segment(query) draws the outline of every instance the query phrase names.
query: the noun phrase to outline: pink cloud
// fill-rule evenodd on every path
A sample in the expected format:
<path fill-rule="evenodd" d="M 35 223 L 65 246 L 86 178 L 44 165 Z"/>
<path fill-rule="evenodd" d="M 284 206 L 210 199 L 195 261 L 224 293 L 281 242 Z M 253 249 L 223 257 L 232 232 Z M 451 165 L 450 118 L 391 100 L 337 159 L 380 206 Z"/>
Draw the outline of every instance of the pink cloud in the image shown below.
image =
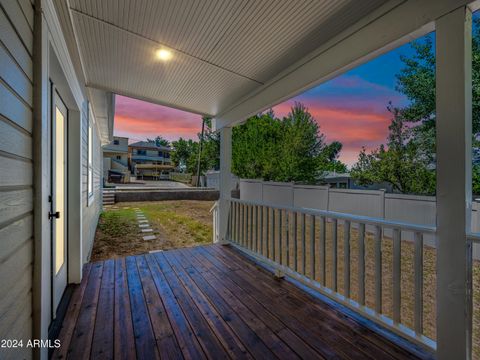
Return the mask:
<path fill-rule="evenodd" d="M 320 101 L 312 101 L 308 102 L 304 102 L 309 111 L 319 124 L 321 132 L 324 133 L 328 142 L 339 141 L 343 144 L 343 148 L 339 158 L 349 165 L 354 164 L 357 160 L 360 149 L 365 146 L 369 151 L 384 143 L 387 137 L 391 116 L 387 109 L 379 107 L 378 103 L 370 103 L 366 101 L 359 107 L 348 107 L 330 103 L 326 104 Z M 273 109 L 277 117 L 282 117 L 288 114 L 293 103 L 293 99 L 273 107 Z"/>
<path fill-rule="evenodd" d="M 116 98 L 115 121 L 115 135 L 129 137 L 134 141 L 143 140 L 160 135 L 171 141 L 181 137 L 194 139 L 201 128 L 201 116 L 199 115 L 167 107 L 117 95 Z"/>

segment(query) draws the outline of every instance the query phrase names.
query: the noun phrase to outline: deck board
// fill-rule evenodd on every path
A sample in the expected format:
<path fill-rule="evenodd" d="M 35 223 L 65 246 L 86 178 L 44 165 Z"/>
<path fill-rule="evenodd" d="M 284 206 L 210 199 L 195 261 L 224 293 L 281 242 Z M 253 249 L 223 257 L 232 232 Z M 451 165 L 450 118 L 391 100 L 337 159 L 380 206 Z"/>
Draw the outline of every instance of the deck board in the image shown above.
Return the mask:
<path fill-rule="evenodd" d="M 63 345 L 54 351 L 53 358 L 152 359 L 220 359 L 224 358 L 243 359 L 296 359 L 399 359 L 432 358 L 432 354 L 417 350 L 413 353 L 381 336 L 335 308 L 303 291 L 288 281 L 275 279 L 271 274 L 230 246 L 210 245 L 128 257 L 124 259 L 109 260 L 85 265 L 83 281 L 75 290 L 59 336 Z"/>

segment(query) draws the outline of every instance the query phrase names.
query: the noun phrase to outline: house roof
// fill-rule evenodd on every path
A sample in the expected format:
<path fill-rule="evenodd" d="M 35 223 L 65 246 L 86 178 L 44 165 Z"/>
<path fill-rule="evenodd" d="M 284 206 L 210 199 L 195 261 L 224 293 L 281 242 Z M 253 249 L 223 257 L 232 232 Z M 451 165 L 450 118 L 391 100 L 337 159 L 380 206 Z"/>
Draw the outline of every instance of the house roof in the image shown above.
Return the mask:
<path fill-rule="evenodd" d="M 127 147 L 137 148 L 141 148 L 157 150 L 170 151 L 171 151 L 171 148 L 170 147 L 162 146 L 157 146 L 155 142 L 141 141 L 127 145 L 129 146 Z"/>

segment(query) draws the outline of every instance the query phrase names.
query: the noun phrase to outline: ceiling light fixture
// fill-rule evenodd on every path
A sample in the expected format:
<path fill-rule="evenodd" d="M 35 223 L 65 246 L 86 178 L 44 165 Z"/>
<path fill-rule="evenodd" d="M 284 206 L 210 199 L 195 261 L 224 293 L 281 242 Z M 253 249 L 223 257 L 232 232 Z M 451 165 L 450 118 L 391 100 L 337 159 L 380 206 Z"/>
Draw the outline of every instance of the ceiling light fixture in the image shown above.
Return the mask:
<path fill-rule="evenodd" d="M 171 59 L 172 57 L 172 52 L 166 49 L 160 49 L 156 51 L 156 54 L 157 58 L 163 61 L 167 61 Z"/>

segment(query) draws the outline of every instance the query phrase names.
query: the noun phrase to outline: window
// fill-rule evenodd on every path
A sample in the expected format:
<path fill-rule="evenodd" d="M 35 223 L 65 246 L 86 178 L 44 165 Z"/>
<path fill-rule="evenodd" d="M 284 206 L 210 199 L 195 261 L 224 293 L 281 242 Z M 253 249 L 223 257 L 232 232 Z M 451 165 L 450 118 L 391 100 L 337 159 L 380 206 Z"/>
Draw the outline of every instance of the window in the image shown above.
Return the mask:
<path fill-rule="evenodd" d="M 121 160 L 121 156 L 117 155 L 116 158 L 117 160 Z"/>
<path fill-rule="evenodd" d="M 159 151 L 158 150 L 158 155 L 159 157 L 163 157 L 163 152 Z"/>
<path fill-rule="evenodd" d="M 168 159 L 169 157 L 170 159 L 170 154 L 167 152 L 165 152 L 164 155 L 164 157 Z"/>
<path fill-rule="evenodd" d="M 90 204 L 90 199 L 93 198 L 93 135 L 92 122 L 92 118 L 93 117 L 89 116 L 88 121 L 88 194 L 89 202 Z"/>
<path fill-rule="evenodd" d="M 113 142 L 114 145 L 119 145 L 119 140 L 115 139 Z"/>
<path fill-rule="evenodd" d="M 141 155 L 145 156 L 146 154 L 146 150 L 139 150 L 141 149 L 137 150 L 137 155 Z"/>

